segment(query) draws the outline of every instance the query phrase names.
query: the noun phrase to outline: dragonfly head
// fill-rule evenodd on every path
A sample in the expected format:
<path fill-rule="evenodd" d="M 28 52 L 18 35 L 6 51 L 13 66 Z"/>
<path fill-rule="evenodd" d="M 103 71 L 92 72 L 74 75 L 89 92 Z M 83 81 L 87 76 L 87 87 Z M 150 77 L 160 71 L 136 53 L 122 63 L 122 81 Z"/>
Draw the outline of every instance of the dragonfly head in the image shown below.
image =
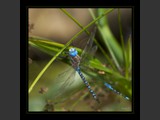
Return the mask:
<path fill-rule="evenodd" d="M 73 57 L 77 56 L 78 52 L 75 48 L 70 48 L 69 50 L 69 54 L 72 58 Z"/>

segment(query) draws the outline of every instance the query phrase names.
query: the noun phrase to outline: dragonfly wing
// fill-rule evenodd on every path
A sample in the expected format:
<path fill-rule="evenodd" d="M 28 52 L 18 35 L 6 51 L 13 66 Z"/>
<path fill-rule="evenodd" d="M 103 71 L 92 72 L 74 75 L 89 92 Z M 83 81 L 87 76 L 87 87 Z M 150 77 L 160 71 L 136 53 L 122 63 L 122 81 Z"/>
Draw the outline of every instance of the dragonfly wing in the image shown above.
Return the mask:
<path fill-rule="evenodd" d="M 85 47 L 81 55 L 81 61 L 82 61 L 87 57 L 90 52 L 91 52 L 94 38 L 96 32 L 96 28 L 94 28 L 94 30 L 91 34 L 86 46 Z"/>
<path fill-rule="evenodd" d="M 68 76 L 72 73 L 69 73 L 73 70 L 72 69 L 71 67 L 67 68 L 66 70 L 59 74 L 58 75 L 55 80 L 56 82 L 56 83 L 60 84 L 64 82 L 67 75 Z"/>
<path fill-rule="evenodd" d="M 89 53 L 90 53 L 91 56 L 93 56 L 96 52 L 98 48 L 96 45 L 94 46 L 93 46 Z"/>
<path fill-rule="evenodd" d="M 57 95 L 54 97 L 56 98 L 62 95 L 68 88 L 70 86 L 74 83 L 75 79 L 74 80 L 76 71 L 72 68 L 70 66 L 70 68 L 63 72 L 64 73 L 59 74 L 57 78 L 57 82 L 59 83 L 59 87 L 57 91 Z"/>

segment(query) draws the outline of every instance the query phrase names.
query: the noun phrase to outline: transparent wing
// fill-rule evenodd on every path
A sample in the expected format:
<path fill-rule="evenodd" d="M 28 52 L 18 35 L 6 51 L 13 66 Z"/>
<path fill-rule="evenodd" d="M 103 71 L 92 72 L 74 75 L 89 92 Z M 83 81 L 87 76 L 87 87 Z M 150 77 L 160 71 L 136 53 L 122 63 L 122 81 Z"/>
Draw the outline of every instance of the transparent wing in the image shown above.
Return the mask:
<path fill-rule="evenodd" d="M 75 80 L 75 74 L 76 72 L 73 68 L 69 67 L 69 68 L 57 76 L 56 80 L 58 83 L 59 87 L 57 91 L 57 95 L 54 97 L 56 98 L 60 96 L 67 90 L 69 86 L 73 84 Z"/>
<path fill-rule="evenodd" d="M 85 64 L 89 62 L 89 60 L 93 59 L 94 56 L 98 48 L 97 46 L 93 46 L 90 50 L 90 51 L 85 54 L 85 55 L 81 60 L 81 64 Z"/>
<path fill-rule="evenodd" d="M 96 27 L 95 27 L 93 32 L 92 32 L 86 45 L 81 55 L 81 61 L 84 61 L 86 57 L 90 54 L 92 50 L 94 51 L 96 50 L 94 50 L 95 48 L 94 46 L 94 49 L 93 50 L 92 48 L 94 38 L 96 31 Z"/>

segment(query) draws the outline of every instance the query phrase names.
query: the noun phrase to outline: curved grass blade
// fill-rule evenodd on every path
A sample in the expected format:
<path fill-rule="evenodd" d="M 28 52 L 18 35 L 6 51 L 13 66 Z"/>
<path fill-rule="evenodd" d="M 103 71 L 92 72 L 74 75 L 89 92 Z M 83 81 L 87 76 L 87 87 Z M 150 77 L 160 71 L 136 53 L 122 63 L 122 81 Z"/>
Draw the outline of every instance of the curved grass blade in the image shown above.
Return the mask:
<path fill-rule="evenodd" d="M 30 37 L 29 40 L 29 44 L 34 47 L 37 48 L 42 51 L 48 54 L 53 56 L 54 55 L 58 52 L 61 50 L 59 49 L 61 49 L 66 45 L 52 41 L 45 39 L 38 38 L 34 37 Z M 77 48 L 76 48 L 79 53 L 81 53 L 81 49 Z M 68 51 L 70 47 L 73 47 L 71 45 L 69 48 L 68 46 L 67 52 Z M 62 56 L 65 55 L 65 51 L 64 53 L 63 51 Z"/>
<path fill-rule="evenodd" d="M 67 44 L 53 57 L 42 70 L 38 75 L 29 88 L 29 91 L 28 92 L 30 93 L 35 85 L 38 81 L 40 78 L 52 63 L 60 54 L 62 54 L 63 51 L 74 41 L 77 37 L 78 36 L 81 34 L 88 28 L 95 23 L 100 19 L 106 15 L 107 14 L 111 12 L 112 10 L 113 9 L 106 11 L 98 17 L 91 22 L 86 26 L 79 32 L 72 37 L 68 43 L 67 41 Z"/>
<path fill-rule="evenodd" d="M 98 29 L 99 30 L 104 42 L 108 49 L 110 54 L 114 60 L 115 63 L 117 68 L 119 69 L 117 70 L 121 70 L 120 64 L 124 61 L 123 60 L 122 51 L 120 46 L 113 35 L 111 31 L 107 22 L 107 20 L 108 19 L 104 18 L 100 20 L 101 21 L 97 23 Z M 105 9 L 98 9 L 98 13 L 99 15 L 103 13 L 104 10 L 105 12 Z M 96 18 L 91 9 L 90 11 L 93 18 L 94 19 Z"/>
<path fill-rule="evenodd" d="M 115 69 L 116 69 L 110 58 L 105 51 L 101 46 L 98 41 L 94 38 L 94 41 L 95 43 L 101 51 L 103 54 L 105 58 L 106 56 L 106 58 L 114 70 Z M 69 14 L 65 9 L 61 8 L 62 11 L 70 18 L 81 28 L 83 29 L 83 27 L 76 19 L 72 17 L 73 16 Z M 85 30 L 85 32 L 89 35 L 90 35 L 89 31 Z M 111 11 L 115 10 L 112 8 L 110 9 L 106 11 Z M 90 10 L 90 9 L 89 8 L 89 10 Z M 103 12 L 104 12 L 104 11 L 103 10 Z"/>

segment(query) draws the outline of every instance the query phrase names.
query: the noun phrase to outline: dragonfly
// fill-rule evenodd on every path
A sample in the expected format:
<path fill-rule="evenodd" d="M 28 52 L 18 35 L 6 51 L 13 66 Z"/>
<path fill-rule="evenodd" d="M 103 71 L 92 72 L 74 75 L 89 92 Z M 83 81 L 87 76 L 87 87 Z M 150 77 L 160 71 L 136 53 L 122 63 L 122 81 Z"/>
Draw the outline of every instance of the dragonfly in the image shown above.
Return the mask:
<path fill-rule="evenodd" d="M 74 47 L 69 49 L 68 56 L 69 57 L 72 68 L 72 71 L 70 68 L 68 69 L 58 77 L 60 79 L 64 77 L 66 78 L 65 82 L 64 83 L 61 87 L 63 89 L 68 86 L 72 84 L 75 80 L 74 79 L 75 72 L 77 72 L 85 85 L 89 91 L 95 101 L 96 100 L 99 104 L 100 102 L 96 94 L 89 84 L 89 83 L 86 79 L 82 72 L 81 71 L 81 67 L 80 67 L 82 62 L 85 61 L 85 60 L 89 54 L 93 54 L 97 49 L 97 46 L 93 46 L 93 42 L 96 30 L 96 28 L 94 28 L 94 30 L 91 34 L 86 45 L 83 50 L 82 54 L 79 57 L 78 52 Z M 106 87 L 111 90 L 117 94 L 122 95 L 121 93 L 114 89 L 111 85 L 106 82 L 103 82 Z M 130 98 L 125 96 L 124 98 L 128 100 Z M 71 71 L 73 72 L 70 72 Z"/>
<path fill-rule="evenodd" d="M 81 57 L 79 56 L 77 50 L 75 48 L 71 48 L 70 50 L 69 48 L 69 54 L 72 66 L 75 70 L 76 71 L 77 71 L 84 83 L 93 97 L 98 103 L 99 101 L 95 93 L 91 88 L 91 87 L 86 79 L 82 73 L 80 67 L 79 66 Z"/>
<path fill-rule="evenodd" d="M 66 79 L 62 86 L 60 87 L 63 89 L 65 89 L 63 88 L 72 84 L 75 76 L 74 76 L 76 71 L 77 72 L 85 85 L 89 91 L 95 101 L 96 100 L 99 104 L 99 100 L 96 94 L 92 88 L 91 87 L 89 83 L 86 79 L 82 72 L 81 71 L 80 65 L 82 61 L 84 61 L 88 54 L 92 53 L 94 50 L 94 53 L 97 49 L 97 46 L 92 47 L 93 43 L 93 41 L 96 31 L 96 27 L 95 27 L 93 32 L 91 34 L 87 42 L 87 43 L 84 48 L 82 53 L 80 54 L 82 55 L 79 55 L 77 50 L 74 47 L 70 48 L 68 52 L 67 52 L 72 68 L 72 70 L 71 69 L 67 69 L 67 71 L 61 74 L 58 78 L 60 79 L 64 77 L 66 78 Z M 69 71 L 73 71 L 74 72 L 71 72 Z"/>

